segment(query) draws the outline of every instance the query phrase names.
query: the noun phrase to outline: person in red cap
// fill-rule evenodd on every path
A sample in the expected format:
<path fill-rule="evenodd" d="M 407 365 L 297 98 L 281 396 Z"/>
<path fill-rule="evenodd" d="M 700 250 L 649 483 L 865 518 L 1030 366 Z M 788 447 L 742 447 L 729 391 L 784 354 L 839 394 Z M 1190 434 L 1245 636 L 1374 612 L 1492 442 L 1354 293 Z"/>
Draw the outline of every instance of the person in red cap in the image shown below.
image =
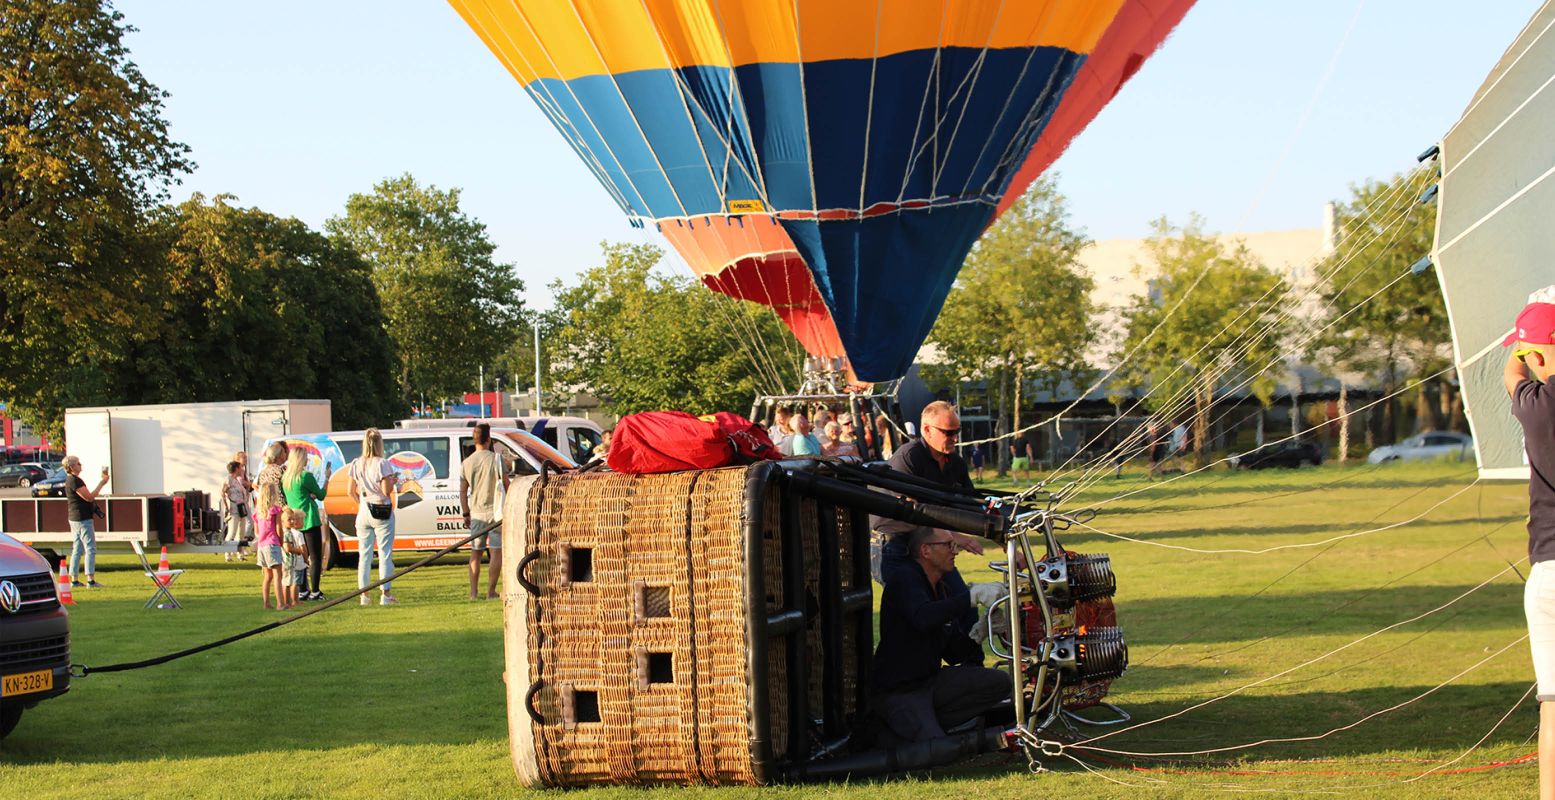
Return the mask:
<path fill-rule="evenodd" d="M 1555 390 L 1548 384 L 1555 367 L 1555 303 L 1529 303 L 1517 317 L 1514 330 L 1501 344 L 1512 348 L 1504 368 L 1503 378 L 1511 399 L 1511 411 L 1523 428 L 1526 454 L 1530 469 L 1528 534 L 1531 571 L 1525 586 L 1524 605 L 1538 687 L 1540 714 L 1538 751 L 1540 797 L 1544 800 L 1555 800 Z"/>

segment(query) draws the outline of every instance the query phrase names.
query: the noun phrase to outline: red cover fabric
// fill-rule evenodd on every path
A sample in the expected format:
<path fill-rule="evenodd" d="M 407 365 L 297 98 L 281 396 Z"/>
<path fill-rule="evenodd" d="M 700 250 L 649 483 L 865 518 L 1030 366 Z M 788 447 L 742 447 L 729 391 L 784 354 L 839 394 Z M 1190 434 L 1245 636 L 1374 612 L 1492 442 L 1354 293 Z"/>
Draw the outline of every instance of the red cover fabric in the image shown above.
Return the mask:
<path fill-rule="evenodd" d="M 739 415 L 729 412 L 717 412 L 713 416 L 717 425 L 730 440 L 738 456 L 746 460 L 776 459 L 781 457 L 781 453 L 771 440 L 769 433 L 765 427 Z"/>
<path fill-rule="evenodd" d="M 682 411 L 655 411 L 629 415 L 621 419 L 614 430 L 606 462 L 613 471 L 634 474 L 648 474 L 727 466 L 755 459 L 779 457 L 779 452 L 761 426 L 735 414 L 724 411 L 703 419 Z"/>
<path fill-rule="evenodd" d="M 679 411 L 655 411 L 629 415 L 620 420 L 613 433 L 607 459 L 608 466 L 614 471 L 635 474 L 668 472 L 692 469 L 706 469 L 734 463 L 734 449 L 728 438 L 719 428 L 688 413 Z"/>

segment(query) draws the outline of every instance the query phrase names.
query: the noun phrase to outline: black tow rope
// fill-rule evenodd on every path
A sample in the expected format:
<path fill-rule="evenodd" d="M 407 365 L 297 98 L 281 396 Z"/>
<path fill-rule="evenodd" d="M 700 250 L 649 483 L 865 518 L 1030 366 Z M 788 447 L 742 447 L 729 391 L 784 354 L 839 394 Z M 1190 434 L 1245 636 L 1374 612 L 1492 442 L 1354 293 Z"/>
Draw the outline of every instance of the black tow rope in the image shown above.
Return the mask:
<path fill-rule="evenodd" d="M 463 539 L 440 550 L 374 583 L 310 609 L 278 621 L 272 622 L 211 642 L 151 659 L 95 667 L 72 663 L 70 670 L 73 677 L 81 678 L 91 674 L 127 671 L 156 666 L 258 635 L 327 610 L 420 568 L 501 526 L 501 521 L 492 521 Z"/>

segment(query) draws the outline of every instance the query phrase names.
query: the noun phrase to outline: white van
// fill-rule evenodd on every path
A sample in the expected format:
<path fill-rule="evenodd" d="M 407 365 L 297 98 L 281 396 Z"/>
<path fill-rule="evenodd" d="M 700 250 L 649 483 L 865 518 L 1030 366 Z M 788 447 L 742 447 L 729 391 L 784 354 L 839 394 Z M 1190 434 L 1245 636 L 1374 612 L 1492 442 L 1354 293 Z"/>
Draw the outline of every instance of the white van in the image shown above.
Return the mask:
<path fill-rule="evenodd" d="M 436 429 L 454 427 L 472 427 L 479 422 L 485 422 L 494 428 L 515 428 L 527 430 L 580 465 L 592 461 L 594 448 L 602 442 L 603 431 L 598 424 L 586 418 L 573 416 L 540 416 L 536 417 L 468 418 L 453 418 L 435 419 L 423 418 L 399 420 L 396 424 L 397 429 Z"/>
<path fill-rule="evenodd" d="M 463 539 L 468 533 L 463 521 L 459 489 L 462 460 L 474 451 L 472 427 L 454 427 L 382 430 L 386 459 L 399 475 L 400 487 L 395 497 L 395 550 L 437 550 Z M 324 513 L 335 536 L 338 552 L 353 553 L 359 551 L 355 523 L 358 506 L 357 498 L 348 495 L 349 481 L 345 467 L 361 455 L 363 431 L 347 431 L 272 438 L 308 451 L 307 467 L 325 487 Z M 526 431 L 510 428 L 492 428 L 491 434 L 495 450 L 510 475 L 537 475 L 545 463 L 553 469 L 569 469 L 576 466 L 573 460 Z M 324 484 L 326 464 L 332 473 Z"/>

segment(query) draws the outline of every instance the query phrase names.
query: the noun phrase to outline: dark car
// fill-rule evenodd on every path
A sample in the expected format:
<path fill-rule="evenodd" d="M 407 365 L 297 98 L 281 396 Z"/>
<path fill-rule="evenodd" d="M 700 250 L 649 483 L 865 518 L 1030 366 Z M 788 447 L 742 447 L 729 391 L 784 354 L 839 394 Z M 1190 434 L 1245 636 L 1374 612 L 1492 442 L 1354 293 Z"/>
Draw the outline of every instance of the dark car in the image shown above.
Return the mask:
<path fill-rule="evenodd" d="M 1233 456 L 1229 462 L 1233 467 L 1246 469 L 1279 468 L 1291 468 L 1320 465 L 1324 456 L 1317 444 L 1309 441 L 1292 440 L 1269 444 L 1239 456 Z"/>
<path fill-rule="evenodd" d="M 35 483 L 48 477 L 48 471 L 38 466 L 29 464 L 14 464 L 0 467 L 0 488 L 21 487 L 29 487 Z"/>
<path fill-rule="evenodd" d="M 33 549 L 0 532 L 0 738 L 4 738 L 16 727 L 24 711 L 48 699 L 64 694 L 69 688 L 70 643 L 68 614 L 59 601 L 54 578 L 46 561 Z"/>
<path fill-rule="evenodd" d="M 64 483 L 66 475 L 64 469 L 55 469 L 45 478 L 33 484 L 31 492 L 32 497 L 64 497 Z"/>

